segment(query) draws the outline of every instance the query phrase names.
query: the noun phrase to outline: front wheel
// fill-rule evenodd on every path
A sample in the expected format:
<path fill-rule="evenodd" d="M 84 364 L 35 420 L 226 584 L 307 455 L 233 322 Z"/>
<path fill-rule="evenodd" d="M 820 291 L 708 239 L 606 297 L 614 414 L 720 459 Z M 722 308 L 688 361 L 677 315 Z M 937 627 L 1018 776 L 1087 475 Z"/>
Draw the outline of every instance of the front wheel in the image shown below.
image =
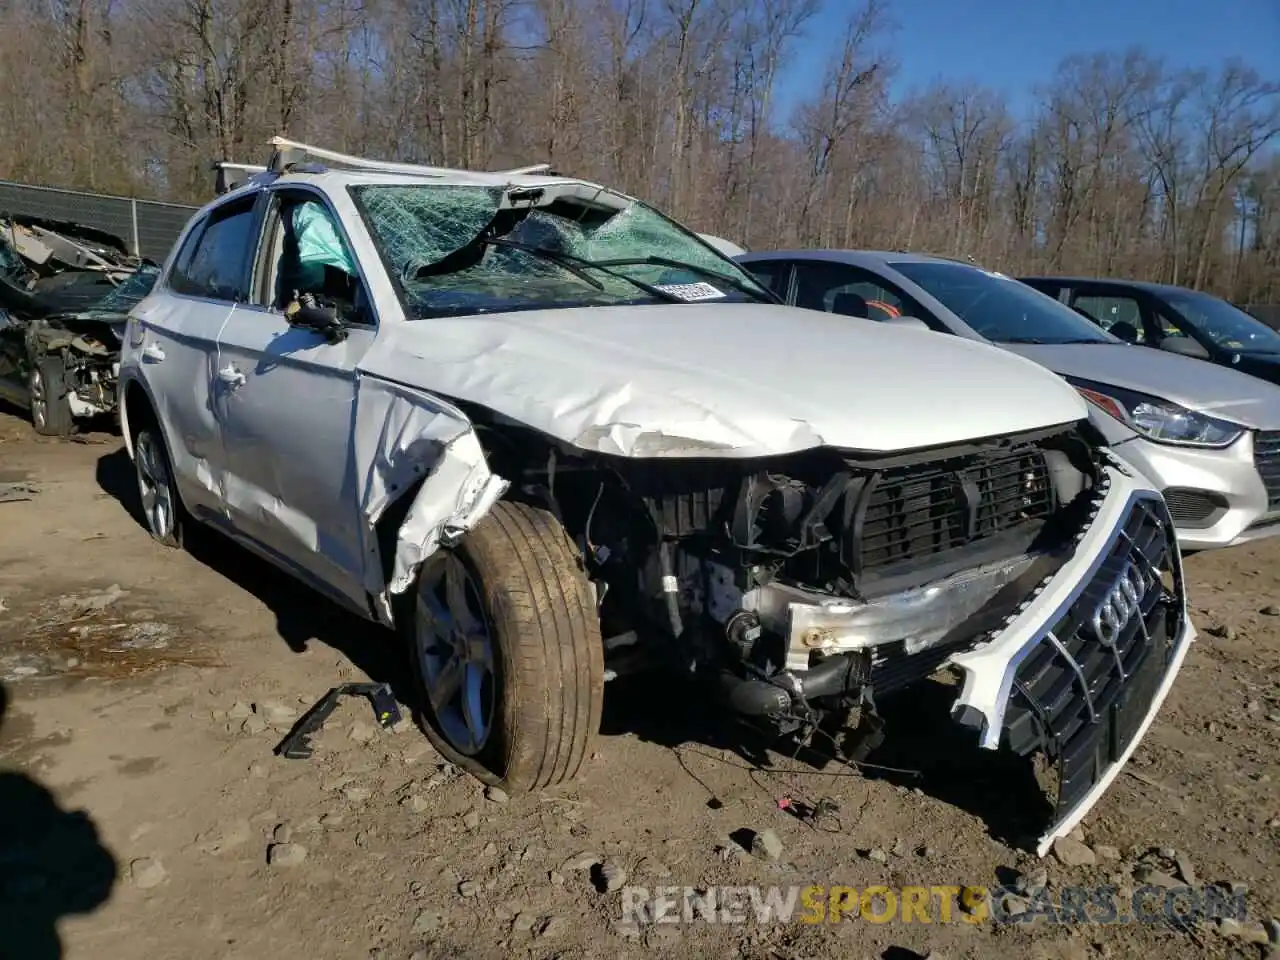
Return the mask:
<path fill-rule="evenodd" d="M 421 707 L 420 722 L 433 745 L 447 758 L 483 781 L 511 792 L 527 792 L 577 777 L 599 729 L 603 691 L 603 653 L 599 621 L 578 551 L 552 514 L 525 504 L 502 501 L 474 526 L 457 548 L 430 559 L 418 581 L 409 631 Z"/>
<path fill-rule="evenodd" d="M 74 422 L 68 395 L 65 364 L 59 357 L 43 357 L 32 361 L 28 378 L 28 393 L 32 425 L 37 433 L 44 436 L 68 437 L 74 432 Z"/>

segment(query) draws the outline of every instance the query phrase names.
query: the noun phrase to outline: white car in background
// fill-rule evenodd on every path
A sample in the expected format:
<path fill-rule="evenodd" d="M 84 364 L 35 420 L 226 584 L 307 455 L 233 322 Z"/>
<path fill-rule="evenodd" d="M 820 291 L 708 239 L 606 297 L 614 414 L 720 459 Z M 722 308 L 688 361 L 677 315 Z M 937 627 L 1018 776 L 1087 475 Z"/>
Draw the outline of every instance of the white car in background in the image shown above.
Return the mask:
<path fill-rule="evenodd" d="M 271 166 L 197 212 L 179 240 L 153 292 L 131 314 L 121 368 L 123 423 L 152 537 L 174 547 L 193 521 L 211 525 L 370 621 L 398 629 L 412 649 L 425 731 L 442 753 L 486 782 L 527 791 L 576 776 L 598 730 L 603 684 L 640 653 L 669 664 L 689 682 L 667 695 L 704 697 L 782 737 L 858 726 L 877 704 L 947 666 L 961 675 L 952 715 L 986 748 L 1043 756 L 1059 770 L 1056 808 L 1038 849 L 1074 827 L 1106 789 L 1155 716 L 1193 639 L 1176 541 L 1161 494 L 1092 439 L 1080 394 L 1036 364 L 987 345 L 785 307 L 732 261 L 646 204 L 600 185 L 531 170 L 485 173 L 383 164 L 279 140 Z"/>
<path fill-rule="evenodd" d="M 739 256 L 738 260 L 791 304 L 840 314 L 899 322 L 908 319 L 939 332 L 995 344 L 1046 366 L 1075 386 L 1094 408 L 1093 422 L 1115 450 L 1154 482 L 1166 498 L 1184 550 L 1220 547 L 1280 534 L 1280 387 L 1201 360 L 1129 345 L 1054 299 L 1012 279 L 965 262 L 919 254 L 840 250 L 766 251 Z"/>

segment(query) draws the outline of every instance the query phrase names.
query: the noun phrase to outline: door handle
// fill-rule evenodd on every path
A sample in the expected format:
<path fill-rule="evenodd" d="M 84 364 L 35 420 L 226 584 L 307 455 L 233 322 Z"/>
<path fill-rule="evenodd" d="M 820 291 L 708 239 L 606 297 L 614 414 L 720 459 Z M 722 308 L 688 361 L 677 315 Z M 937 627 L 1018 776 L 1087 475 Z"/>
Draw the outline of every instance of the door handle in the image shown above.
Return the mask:
<path fill-rule="evenodd" d="M 218 371 L 218 376 L 221 381 L 229 385 L 233 388 L 241 386 L 245 381 L 246 378 L 242 372 L 232 364 L 229 364 Z"/>
<path fill-rule="evenodd" d="M 165 360 L 165 353 L 163 349 L 159 344 L 153 343 L 149 343 L 142 349 L 142 355 L 144 360 L 154 362 L 159 362 Z"/>

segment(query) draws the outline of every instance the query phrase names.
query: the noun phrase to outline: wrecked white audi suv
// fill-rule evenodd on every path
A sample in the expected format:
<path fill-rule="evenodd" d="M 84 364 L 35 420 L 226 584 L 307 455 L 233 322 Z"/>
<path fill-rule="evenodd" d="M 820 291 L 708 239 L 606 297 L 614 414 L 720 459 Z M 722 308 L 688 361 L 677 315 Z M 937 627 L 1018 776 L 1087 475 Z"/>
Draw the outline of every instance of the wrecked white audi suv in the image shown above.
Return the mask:
<path fill-rule="evenodd" d="M 1172 525 L 1161 496 L 1091 433 L 1084 400 L 1040 365 L 984 344 L 782 306 L 744 270 L 686 229 L 630 196 L 538 168 L 486 173 L 373 162 L 277 139 L 271 163 L 200 210 L 186 227 L 151 294 L 131 312 L 119 377 L 124 427 L 151 535 L 175 547 L 192 520 L 217 528 L 355 612 L 404 633 L 413 651 L 425 730 L 442 753 L 487 782 L 527 791 L 576 776 L 598 730 L 604 682 L 641 654 L 668 661 L 735 713 L 802 741 L 821 726 L 875 718 L 876 701 L 949 667 L 963 676 L 952 714 L 981 744 L 1056 764 L 1056 814 L 1039 848 L 1073 827 L 1104 791 L 1155 716 L 1193 638 Z"/>

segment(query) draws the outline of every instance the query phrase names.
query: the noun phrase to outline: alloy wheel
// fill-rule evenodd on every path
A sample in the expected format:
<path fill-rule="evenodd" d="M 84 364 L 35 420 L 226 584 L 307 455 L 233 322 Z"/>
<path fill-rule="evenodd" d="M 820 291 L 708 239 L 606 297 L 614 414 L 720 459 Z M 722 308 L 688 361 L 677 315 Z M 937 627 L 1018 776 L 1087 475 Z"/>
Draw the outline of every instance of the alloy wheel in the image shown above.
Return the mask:
<path fill-rule="evenodd" d="M 451 553 L 437 565 L 429 582 L 425 576 L 419 589 L 416 634 L 418 664 L 424 688 L 438 726 L 451 745 L 462 754 L 473 757 L 484 749 L 493 727 L 498 687 L 492 634 L 475 579 L 459 557 Z"/>

